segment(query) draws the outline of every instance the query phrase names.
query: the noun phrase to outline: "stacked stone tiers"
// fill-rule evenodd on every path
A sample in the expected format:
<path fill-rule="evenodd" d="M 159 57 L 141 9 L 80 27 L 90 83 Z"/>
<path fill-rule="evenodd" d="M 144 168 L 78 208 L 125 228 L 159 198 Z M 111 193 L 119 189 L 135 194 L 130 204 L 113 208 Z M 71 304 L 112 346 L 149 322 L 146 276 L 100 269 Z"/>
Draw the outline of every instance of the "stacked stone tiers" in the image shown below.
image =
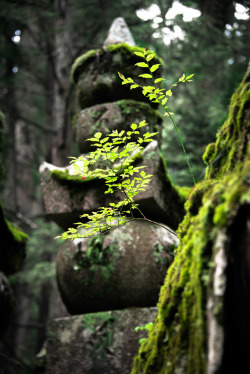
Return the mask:
<path fill-rule="evenodd" d="M 177 239 L 174 234 L 155 224 L 139 220 L 135 220 L 106 234 L 87 239 L 78 239 L 73 242 L 66 241 L 57 255 L 57 281 L 63 301 L 71 314 L 84 314 L 80 316 L 51 321 L 47 350 L 47 374 L 57 373 L 61 374 L 72 370 L 76 373 L 125 374 L 130 373 L 133 357 L 137 352 L 139 336 L 135 333 L 134 328 L 154 320 L 156 313 L 155 305 L 167 270 L 172 260 Z M 79 106 L 79 112 L 76 124 L 76 138 L 79 150 L 83 156 L 92 151 L 91 143 L 85 141 L 99 131 L 106 135 L 115 129 L 128 131 L 132 123 L 138 123 L 144 120 L 149 124 L 146 131 L 158 132 L 157 138 L 133 158 L 134 165 L 145 166 L 146 173 L 154 175 L 150 185 L 134 198 L 147 218 L 176 229 L 184 214 L 183 202 L 168 176 L 166 166 L 159 152 L 159 144 L 161 140 L 161 117 L 155 108 L 142 93 L 140 89 L 132 89 L 127 85 L 122 85 L 118 72 L 142 85 L 153 84 L 137 76 L 145 72 L 134 66 L 140 59 L 133 53 L 139 49 L 123 43 L 91 51 L 77 59 L 72 68 L 72 79 L 77 87 L 77 102 Z M 70 167 L 59 168 L 47 163 L 42 163 L 40 171 L 46 213 L 65 230 L 80 220 L 79 216 L 120 200 L 120 194 L 104 194 L 105 186 L 102 179 L 88 181 L 71 175 Z M 160 63 L 156 54 L 149 64 Z M 159 69 L 154 78 L 160 77 Z"/>
<path fill-rule="evenodd" d="M 70 168 L 57 168 L 50 164 L 44 162 L 40 168 L 40 174 L 46 213 L 59 225 L 65 230 L 75 222 L 79 222 L 79 217 L 84 213 L 90 213 L 102 206 L 108 206 L 110 202 L 118 202 L 121 197 L 119 193 L 113 194 L 104 194 L 106 188 L 102 180 L 85 181 L 80 178 L 70 176 Z M 167 171 L 163 160 L 159 152 L 157 142 L 155 141 L 148 145 L 142 153 L 138 155 L 134 162 L 138 166 L 142 165 L 146 167 L 147 173 L 153 175 L 152 180 L 146 190 L 139 193 L 134 199 L 139 205 L 146 217 L 163 223 L 175 229 L 182 218 L 184 213 L 183 203 L 177 191 L 167 176 Z"/>

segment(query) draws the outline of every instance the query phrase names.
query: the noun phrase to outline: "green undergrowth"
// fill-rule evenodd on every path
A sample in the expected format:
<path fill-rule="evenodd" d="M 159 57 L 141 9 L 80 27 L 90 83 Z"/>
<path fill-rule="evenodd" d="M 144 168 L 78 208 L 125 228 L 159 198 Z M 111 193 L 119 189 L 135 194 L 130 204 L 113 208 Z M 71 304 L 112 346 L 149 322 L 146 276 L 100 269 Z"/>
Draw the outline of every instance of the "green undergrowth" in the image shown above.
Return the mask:
<path fill-rule="evenodd" d="M 250 84 L 250 68 L 243 81 L 233 96 L 231 101 L 228 119 L 218 134 L 216 142 L 208 147 L 204 156 L 205 161 L 208 165 L 205 180 L 193 187 L 185 204 L 186 215 L 177 232 L 180 242 L 176 252 L 176 256 L 167 273 L 164 285 L 161 289 L 158 306 L 159 312 L 149 337 L 143 342 L 138 355 L 135 359 L 132 374 L 174 374 L 178 373 L 193 374 L 206 374 L 207 350 L 207 329 L 206 310 L 207 296 L 212 286 L 214 271 L 214 259 L 218 249 L 215 244 L 220 235 L 230 233 L 230 228 L 241 206 L 250 204 L 250 149 L 249 145 L 250 127 Z M 224 301 L 220 300 L 214 313 L 219 313 Z"/>
<path fill-rule="evenodd" d="M 138 51 L 143 53 L 144 49 L 143 48 L 135 47 L 129 45 L 125 43 L 110 45 L 102 49 L 97 49 L 91 50 L 76 59 L 72 67 L 71 72 L 71 79 L 73 83 L 77 83 L 79 75 L 84 71 L 85 66 L 90 63 L 99 58 L 103 55 L 108 53 L 113 54 L 117 53 L 118 55 L 123 57 L 123 61 L 127 56 L 133 63 L 137 62 L 135 57 L 134 52 L 138 52 Z M 154 60 L 158 60 L 163 66 L 163 62 L 154 52 Z"/>

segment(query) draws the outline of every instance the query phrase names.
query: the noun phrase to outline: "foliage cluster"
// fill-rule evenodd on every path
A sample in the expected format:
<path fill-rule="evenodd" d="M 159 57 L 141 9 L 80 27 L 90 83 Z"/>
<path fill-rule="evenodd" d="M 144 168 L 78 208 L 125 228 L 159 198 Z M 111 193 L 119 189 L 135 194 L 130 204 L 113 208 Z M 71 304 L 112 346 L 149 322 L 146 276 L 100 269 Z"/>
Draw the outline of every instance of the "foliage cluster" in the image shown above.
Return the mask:
<path fill-rule="evenodd" d="M 123 199 L 116 203 L 112 202 L 108 207 L 100 207 L 97 212 L 91 214 L 85 213 L 80 217 L 89 221 L 87 222 L 79 222 L 75 224 L 78 228 L 70 228 L 60 236 L 58 238 L 75 240 L 76 238 L 87 237 L 105 233 L 111 229 L 121 226 L 134 219 L 143 219 L 149 221 L 142 212 L 134 200 L 135 196 L 146 189 L 152 177 L 152 175 L 142 170 L 145 166 L 135 166 L 132 162 L 132 156 L 143 150 L 146 144 L 152 141 L 157 132 L 148 132 L 140 133 L 141 128 L 147 126 L 146 120 L 142 120 L 139 124 L 132 123 L 128 131 L 122 130 L 123 131 L 114 130 L 109 134 L 104 135 L 100 132 L 95 133 L 93 137 L 88 139 L 96 149 L 83 157 L 71 157 L 75 175 L 81 175 L 83 180 L 97 178 L 105 180 L 106 189 L 105 194 L 112 194 L 117 191 L 121 192 Z M 146 48 L 143 52 L 139 51 L 133 52 L 144 61 L 134 64 L 141 68 L 146 68 L 149 72 L 138 75 L 140 78 L 151 79 L 154 85 L 140 85 L 131 78 L 126 78 L 120 73 L 118 73 L 122 81 L 122 85 L 129 84 L 131 89 L 140 88 L 144 96 L 154 103 L 161 104 L 165 111 L 165 115 L 169 117 L 174 123 L 185 158 L 194 183 L 195 182 L 181 136 L 180 131 L 173 117 L 173 113 L 169 111 L 168 100 L 172 95 L 172 89 L 180 83 L 191 82 L 192 74 L 188 76 L 182 75 L 177 82 L 172 84 L 168 90 L 156 86 L 164 80 L 164 78 L 158 78 L 154 79 L 153 73 L 160 68 L 160 64 L 149 65 L 149 62 L 154 58 L 155 54 Z M 137 218 L 134 213 L 135 209 L 141 217 Z"/>

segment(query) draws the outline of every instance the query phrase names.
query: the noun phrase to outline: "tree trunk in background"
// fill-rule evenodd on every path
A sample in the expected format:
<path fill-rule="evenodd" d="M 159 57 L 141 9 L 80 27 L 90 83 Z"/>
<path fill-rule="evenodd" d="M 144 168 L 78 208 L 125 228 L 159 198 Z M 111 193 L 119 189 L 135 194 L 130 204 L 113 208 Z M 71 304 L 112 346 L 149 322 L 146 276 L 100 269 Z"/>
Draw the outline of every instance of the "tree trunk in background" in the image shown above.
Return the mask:
<path fill-rule="evenodd" d="M 67 0 L 55 0 L 54 6 L 55 6 L 56 17 L 55 30 L 55 69 L 53 113 L 54 122 L 53 126 L 57 133 L 52 148 L 52 158 L 51 156 L 52 163 L 58 166 L 62 166 L 68 163 L 68 157 L 70 153 L 70 148 L 72 140 L 71 135 L 71 127 L 69 107 L 69 98 L 71 82 L 70 81 L 70 70 L 72 62 L 71 37 L 71 31 L 70 27 L 71 23 L 70 11 Z"/>

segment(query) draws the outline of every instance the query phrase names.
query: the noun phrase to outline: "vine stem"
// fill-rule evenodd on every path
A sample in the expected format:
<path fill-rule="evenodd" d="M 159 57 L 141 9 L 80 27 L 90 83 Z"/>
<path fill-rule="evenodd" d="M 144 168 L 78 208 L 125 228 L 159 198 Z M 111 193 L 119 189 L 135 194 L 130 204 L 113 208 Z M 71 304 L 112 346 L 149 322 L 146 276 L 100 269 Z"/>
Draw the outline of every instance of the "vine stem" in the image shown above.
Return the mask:
<path fill-rule="evenodd" d="M 169 117 L 173 123 L 178 136 L 179 141 L 181 145 L 184 155 L 185 160 L 187 164 L 189 171 L 192 177 L 193 182 L 194 186 L 196 184 L 194 176 L 188 158 L 184 145 L 183 141 L 182 140 L 180 131 L 174 119 L 166 107 L 158 100 L 158 104 L 159 102 L 163 107 L 166 112 L 167 112 Z M 152 77 L 153 84 L 155 84 L 154 76 L 152 71 L 150 69 L 147 59 L 145 54 L 144 59 L 148 67 L 149 72 Z M 172 85 L 171 85 L 170 89 L 172 88 L 174 84 Z M 139 86 L 142 88 L 143 88 L 140 84 Z"/>
<path fill-rule="evenodd" d="M 168 114 L 168 115 L 173 123 L 178 136 L 179 140 L 180 143 L 184 154 L 185 160 L 188 166 L 189 171 L 192 177 L 193 182 L 194 186 L 196 183 L 191 167 L 191 166 L 189 162 L 187 154 L 182 140 L 180 131 L 174 119 L 170 113 L 166 108 L 165 110 Z"/>
<path fill-rule="evenodd" d="M 144 216 L 146 218 L 135 218 L 129 219 L 125 222 L 124 223 L 117 226 L 111 227 L 107 230 L 109 231 L 113 230 L 119 227 L 121 227 L 135 220 L 146 221 L 150 223 L 154 224 L 160 227 L 161 227 L 169 232 L 178 238 L 178 237 L 175 231 L 171 230 L 167 227 L 159 223 L 152 220 L 148 219 Z M 87 236 L 83 236 L 78 234 L 77 237 L 78 238 L 89 238 L 94 236 L 105 235 L 108 233 L 106 232 L 102 233 L 102 232 Z"/>

